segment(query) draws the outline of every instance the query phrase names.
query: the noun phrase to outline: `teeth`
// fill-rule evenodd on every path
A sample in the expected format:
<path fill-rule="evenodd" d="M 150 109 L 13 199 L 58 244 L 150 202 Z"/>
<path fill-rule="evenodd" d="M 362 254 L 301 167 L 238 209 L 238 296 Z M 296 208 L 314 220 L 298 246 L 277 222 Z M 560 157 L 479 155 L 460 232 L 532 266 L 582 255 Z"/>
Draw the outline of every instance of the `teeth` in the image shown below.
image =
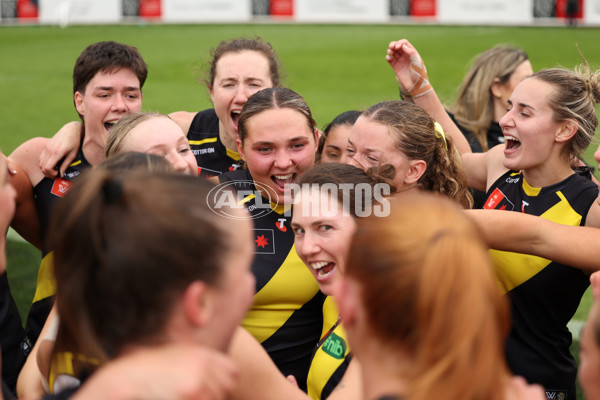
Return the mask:
<path fill-rule="evenodd" d="M 505 135 L 505 139 L 507 140 L 511 140 L 515 141 L 520 142 L 516 137 L 508 135 Z"/>
<path fill-rule="evenodd" d="M 329 262 L 313 262 L 315 263 L 310 263 L 310 265 L 313 269 L 318 270 L 329 264 Z"/>
<path fill-rule="evenodd" d="M 285 180 L 290 178 L 294 175 L 292 174 L 288 174 L 286 175 L 274 175 L 276 179 Z"/>
<path fill-rule="evenodd" d="M 233 114 L 241 114 L 241 110 L 234 110 L 230 112 Z"/>

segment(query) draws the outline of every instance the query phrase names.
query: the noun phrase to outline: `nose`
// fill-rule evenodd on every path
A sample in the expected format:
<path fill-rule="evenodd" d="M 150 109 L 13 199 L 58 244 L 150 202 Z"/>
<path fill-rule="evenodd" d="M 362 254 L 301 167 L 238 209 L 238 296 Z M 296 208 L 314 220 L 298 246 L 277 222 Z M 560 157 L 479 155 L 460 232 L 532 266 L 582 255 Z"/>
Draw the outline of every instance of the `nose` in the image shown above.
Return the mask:
<path fill-rule="evenodd" d="M 274 161 L 274 166 L 275 166 L 279 169 L 285 170 L 286 168 L 290 167 L 293 163 L 291 156 L 288 151 L 282 150 L 278 151 L 277 151 L 275 160 Z"/>
<path fill-rule="evenodd" d="M 359 168 L 363 170 L 367 170 L 366 169 L 361 163 L 358 159 L 358 155 L 353 156 L 343 155 L 343 162 L 347 164 L 352 165 Z"/>
<path fill-rule="evenodd" d="M 599 169 L 600 167 L 600 146 L 599 146 L 594 154 L 594 158 L 595 160 L 599 165 Z"/>
<path fill-rule="evenodd" d="M 112 109 L 114 111 L 125 112 L 129 111 L 126 103 L 121 95 L 116 95 L 113 100 Z"/>
<path fill-rule="evenodd" d="M 239 85 L 235 94 L 234 102 L 238 104 L 245 104 L 249 97 L 250 97 L 250 93 L 246 86 L 244 85 Z"/>
<path fill-rule="evenodd" d="M 499 124 L 501 128 L 502 128 L 514 125 L 513 124 L 513 119 L 512 115 L 513 109 L 507 111 L 501 119 L 500 118 Z"/>
<path fill-rule="evenodd" d="M 174 152 L 174 154 L 171 154 L 167 159 L 169 162 L 177 172 L 182 173 L 189 173 L 188 163 L 186 161 L 179 153 L 180 152 Z"/>
<path fill-rule="evenodd" d="M 307 231 L 304 236 L 302 243 L 301 253 L 306 257 L 308 257 L 316 254 L 320 251 L 320 247 L 317 239 L 313 236 L 311 232 Z"/>

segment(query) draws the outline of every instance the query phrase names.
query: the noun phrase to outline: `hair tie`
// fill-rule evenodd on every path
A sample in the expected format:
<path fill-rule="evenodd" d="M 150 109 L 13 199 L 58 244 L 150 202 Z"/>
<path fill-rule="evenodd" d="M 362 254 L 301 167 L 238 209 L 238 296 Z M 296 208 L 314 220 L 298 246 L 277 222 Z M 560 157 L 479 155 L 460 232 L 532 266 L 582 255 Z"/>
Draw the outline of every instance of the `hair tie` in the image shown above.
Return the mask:
<path fill-rule="evenodd" d="M 440 138 L 443 139 L 445 146 L 446 150 L 448 150 L 448 146 L 445 133 L 442 127 L 438 122 L 434 122 L 435 136 L 436 138 Z"/>
<path fill-rule="evenodd" d="M 115 181 L 116 180 L 108 179 L 104 184 L 102 188 L 102 192 L 104 197 L 104 199 L 107 204 L 111 204 L 117 202 L 122 196 L 123 191 L 122 186 L 119 182 Z"/>

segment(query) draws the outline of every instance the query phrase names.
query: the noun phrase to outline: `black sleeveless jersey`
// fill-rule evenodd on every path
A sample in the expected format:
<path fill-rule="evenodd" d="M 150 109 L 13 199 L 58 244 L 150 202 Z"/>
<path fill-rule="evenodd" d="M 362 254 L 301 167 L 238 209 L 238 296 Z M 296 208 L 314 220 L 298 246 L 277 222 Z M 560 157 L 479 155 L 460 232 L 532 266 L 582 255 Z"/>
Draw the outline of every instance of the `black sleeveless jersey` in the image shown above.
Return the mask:
<path fill-rule="evenodd" d="M 511 304 L 512 329 L 507 340 L 507 361 L 514 374 L 523 376 L 531 383 L 541 383 L 554 398 L 575 398 L 576 363 L 569 349 L 572 339 L 567 324 L 576 311 L 582 296 L 589 284 L 589 276 L 575 268 L 535 256 L 491 250 L 490 252 L 501 288 L 509 296 Z M 520 172 L 510 171 L 499 178 L 488 190 L 484 208 L 521 212 L 538 216 L 562 224 L 576 226 L 584 224 L 589 209 L 598 196 L 598 187 L 589 179 L 575 173 L 559 183 L 541 188 L 530 187 Z"/>
<path fill-rule="evenodd" d="M 82 147 L 83 140 L 81 140 L 79 151 L 74 161 L 70 164 L 62 178 L 50 178 L 44 177 L 33 189 L 39 216 L 42 236 L 42 259 L 38 273 L 36 290 L 26 323 L 26 332 L 33 345 L 36 342 L 45 321 L 52 307 L 54 296 L 56 289 L 51 267 L 52 253 L 47 242 L 49 221 L 55 202 L 64 196 L 72 186 L 73 180 L 79 176 L 83 170 L 92 167 L 83 154 Z"/>
<path fill-rule="evenodd" d="M 300 387 L 306 392 L 306 380 L 314 348 L 320 337 L 323 321 L 322 308 L 325 297 L 320 291 L 315 279 L 297 254 L 294 245 L 294 235 L 291 225 L 291 213 L 285 211 L 283 207 L 271 204 L 256 191 L 249 170 L 240 170 L 220 175 L 221 182 L 235 182 L 236 189 L 255 193 L 244 196 L 241 200 L 254 223 L 255 258 L 252 265 L 252 270 L 256 279 L 256 291 L 253 304 L 242 325 L 260 342 L 284 375 L 294 375 Z"/>
<path fill-rule="evenodd" d="M 237 170 L 240 166 L 241 158 L 237 152 L 227 149 L 221 141 L 219 137 L 219 120 L 213 108 L 196 113 L 190 127 L 187 136 L 190 146 L 195 157 L 199 168 L 200 176 L 209 177 L 219 175 L 223 173 Z"/>

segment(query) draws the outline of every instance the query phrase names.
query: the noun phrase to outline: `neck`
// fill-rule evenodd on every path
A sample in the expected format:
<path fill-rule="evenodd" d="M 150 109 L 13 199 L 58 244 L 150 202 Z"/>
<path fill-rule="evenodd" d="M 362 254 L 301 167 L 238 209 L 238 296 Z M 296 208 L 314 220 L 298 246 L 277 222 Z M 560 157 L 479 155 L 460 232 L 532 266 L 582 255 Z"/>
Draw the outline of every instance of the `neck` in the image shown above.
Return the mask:
<path fill-rule="evenodd" d="M 355 353 L 357 358 L 360 362 L 362 374 L 364 399 L 373 400 L 377 399 L 385 395 L 394 395 L 403 396 L 406 394 L 408 385 L 409 384 L 407 371 L 410 371 L 412 361 L 403 351 L 390 351 L 389 346 L 383 346 L 372 339 L 364 342 L 359 348 L 353 347 Z"/>
<path fill-rule="evenodd" d="M 237 148 L 235 139 L 232 138 L 230 134 L 226 131 L 222 123 L 219 120 L 219 137 L 224 146 L 228 149 L 237 152 Z"/>
<path fill-rule="evenodd" d="M 103 132 L 99 135 L 90 134 L 89 132 L 86 132 L 83 139 L 82 150 L 84 154 L 86 159 L 91 165 L 96 166 L 103 162 L 105 159 L 105 150 L 107 139 L 106 134 Z"/>
<path fill-rule="evenodd" d="M 555 184 L 567 178 L 575 172 L 572 169 L 569 162 L 562 157 L 555 157 L 554 161 L 550 160 L 543 162 L 540 166 L 523 170 L 523 175 L 528 184 L 533 187 L 540 188 Z"/>

